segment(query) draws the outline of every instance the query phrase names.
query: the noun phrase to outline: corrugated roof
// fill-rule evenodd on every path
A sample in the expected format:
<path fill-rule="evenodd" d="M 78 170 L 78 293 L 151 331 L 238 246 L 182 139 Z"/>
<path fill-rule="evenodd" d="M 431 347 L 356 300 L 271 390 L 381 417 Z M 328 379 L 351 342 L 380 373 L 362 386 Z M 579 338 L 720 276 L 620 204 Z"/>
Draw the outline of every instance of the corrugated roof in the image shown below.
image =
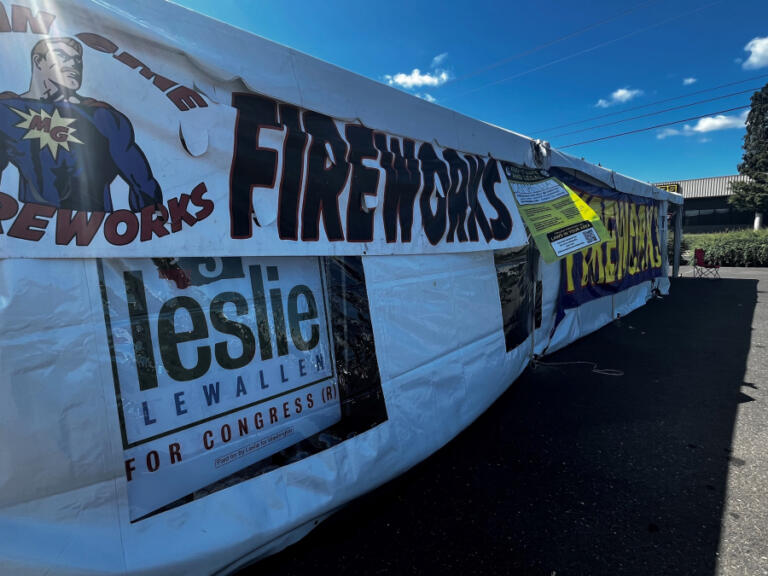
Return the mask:
<path fill-rule="evenodd" d="M 747 176 L 741 175 L 731 175 L 718 177 L 670 181 L 653 184 L 658 187 L 664 187 L 677 185 L 677 190 L 671 190 L 682 194 L 685 199 L 694 198 L 700 198 L 721 197 L 731 195 L 730 184 L 733 182 L 742 182 L 750 180 Z"/>

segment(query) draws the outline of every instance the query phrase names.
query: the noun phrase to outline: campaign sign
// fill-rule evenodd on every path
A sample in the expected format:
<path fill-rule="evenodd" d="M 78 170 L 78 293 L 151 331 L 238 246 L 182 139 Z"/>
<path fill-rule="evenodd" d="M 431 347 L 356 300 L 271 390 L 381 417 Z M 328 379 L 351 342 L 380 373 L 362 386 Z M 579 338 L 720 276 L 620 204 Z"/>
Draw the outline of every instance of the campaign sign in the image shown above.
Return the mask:
<path fill-rule="evenodd" d="M 104 260 L 99 263 L 101 287 L 123 445 L 131 521 L 136 520 L 294 444 L 340 421 L 341 413 L 329 327 L 324 273 L 320 258 L 207 258 Z"/>

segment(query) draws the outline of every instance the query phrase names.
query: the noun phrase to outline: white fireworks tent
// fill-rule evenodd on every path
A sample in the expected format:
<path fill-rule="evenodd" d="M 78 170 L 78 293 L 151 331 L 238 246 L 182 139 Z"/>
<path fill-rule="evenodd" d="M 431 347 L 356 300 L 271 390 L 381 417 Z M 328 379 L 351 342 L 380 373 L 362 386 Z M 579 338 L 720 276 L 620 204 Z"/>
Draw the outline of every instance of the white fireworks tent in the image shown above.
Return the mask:
<path fill-rule="evenodd" d="M 469 118 L 167 3 L 113 6 L 97 1 L 0 2 L 0 233 L 0 573 L 7 574 L 69 573 L 198 574 L 229 571 L 294 542 L 342 504 L 403 472 L 439 448 L 482 413 L 524 369 L 532 355 L 558 348 L 643 304 L 656 289 L 666 294 L 666 210 L 682 198 L 567 156 L 522 136 Z M 599 215 L 611 237 L 552 264 L 541 261 L 528 239 L 507 175 L 511 170 L 555 176 Z"/>

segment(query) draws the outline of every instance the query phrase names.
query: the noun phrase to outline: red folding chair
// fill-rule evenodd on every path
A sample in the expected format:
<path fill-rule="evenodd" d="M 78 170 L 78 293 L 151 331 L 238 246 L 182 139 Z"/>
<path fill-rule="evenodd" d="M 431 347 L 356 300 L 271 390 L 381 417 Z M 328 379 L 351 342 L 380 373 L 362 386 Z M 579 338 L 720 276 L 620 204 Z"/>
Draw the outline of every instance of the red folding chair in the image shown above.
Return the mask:
<path fill-rule="evenodd" d="M 702 278 L 706 276 L 714 278 L 720 278 L 719 273 L 719 264 L 708 262 L 705 258 L 705 253 L 703 249 L 697 248 L 694 252 L 694 257 L 693 270 L 695 278 Z"/>

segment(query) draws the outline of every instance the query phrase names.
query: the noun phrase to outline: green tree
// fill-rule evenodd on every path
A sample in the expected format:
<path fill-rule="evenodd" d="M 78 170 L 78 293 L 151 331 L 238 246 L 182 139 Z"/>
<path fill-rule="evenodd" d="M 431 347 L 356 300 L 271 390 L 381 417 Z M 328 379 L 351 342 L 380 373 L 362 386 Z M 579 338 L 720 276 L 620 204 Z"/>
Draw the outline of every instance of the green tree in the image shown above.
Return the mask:
<path fill-rule="evenodd" d="M 736 182 L 731 184 L 732 194 L 729 198 L 729 203 L 739 210 L 755 212 L 755 229 L 759 229 L 762 224 L 762 214 L 768 210 L 768 83 L 759 91 L 754 93 L 751 99 L 751 108 L 746 121 L 746 132 L 743 146 L 744 152 L 742 161 L 738 166 L 739 173 L 747 176 L 751 179 L 746 182 Z"/>

